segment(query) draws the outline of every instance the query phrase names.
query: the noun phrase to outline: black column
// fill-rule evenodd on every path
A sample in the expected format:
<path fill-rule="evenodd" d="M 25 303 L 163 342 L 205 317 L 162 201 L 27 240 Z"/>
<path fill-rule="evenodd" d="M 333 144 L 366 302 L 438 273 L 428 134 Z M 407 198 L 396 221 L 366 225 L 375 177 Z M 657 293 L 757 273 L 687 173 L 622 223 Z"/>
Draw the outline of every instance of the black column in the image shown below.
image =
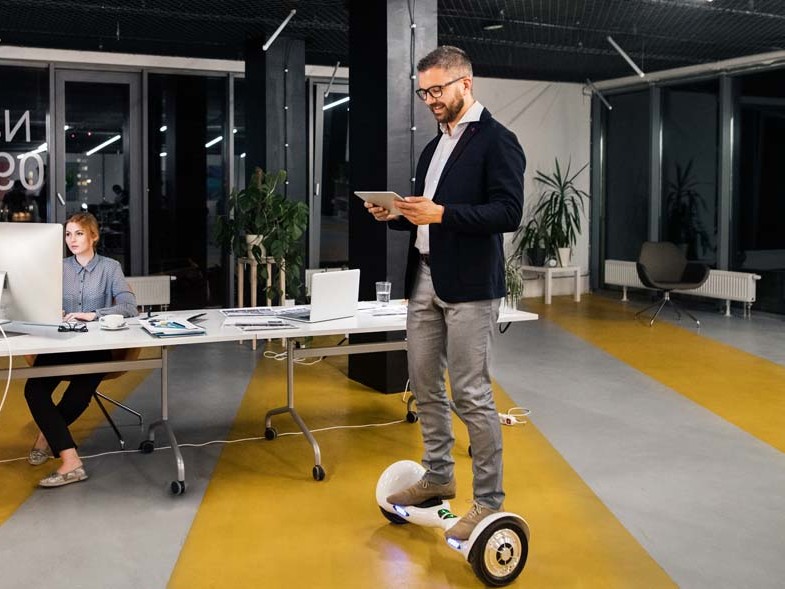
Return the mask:
<path fill-rule="evenodd" d="M 298 201 L 306 201 L 307 163 L 306 136 L 307 123 L 304 40 L 279 36 L 265 53 L 262 48 L 265 38 L 255 38 L 247 41 L 245 66 L 246 80 L 246 170 L 249 178 L 256 166 L 268 171 L 287 170 L 287 183 L 283 193 L 287 198 Z"/>
<path fill-rule="evenodd" d="M 256 167 L 260 167 L 266 172 L 276 172 L 282 169 L 287 172 L 287 181 L 280 191 L 288 200 L 307 202 L 307 121 L 304 41 L 280 35 L 264 52 L 265 38 L 252 38 L 247 41 L 245 55 L 246 90 L 245 105 L 246 129 L 246 185 Z M 300 281 L 304 283 L 304 267 L 301 271 Z"/>
<path fill-rule="evenodd" d="M 412 61 L 416 62 L 437 46 L 437 0 L 390 0 L 382 1 L 350 0 L 350 151 L 351 157 L 350 190 L 391 190 L 403 195 L 411 195 L 412 157 L 415 162 L 426 143 L 435 135 L 436 127 L 432 116 L 412 93 Z M 350 198 L 349 223 L 349 267 L 361 269 L 360 300 L 375 299 L 375 281 L 386 280 L 393 282 L 393 298 L 402 298 L 409 233 L 388 230 L 385 224 L 374 221 L 358 198 Z M 403 391 L 407 377 L 405 352 L 349 356 L 349 377 L 382 392 Z M 351 342 L 378 341 L 380 336 L 352 336 Z M 403 333 L 388 335 L 385 339 L 403 339 Z M 415 42 L 413 54 L 411 44 L 412 29 Z M 412 146 L 412 126 L 416 127 Z M 415 12 L 410 16 L 410 5 Z"/>

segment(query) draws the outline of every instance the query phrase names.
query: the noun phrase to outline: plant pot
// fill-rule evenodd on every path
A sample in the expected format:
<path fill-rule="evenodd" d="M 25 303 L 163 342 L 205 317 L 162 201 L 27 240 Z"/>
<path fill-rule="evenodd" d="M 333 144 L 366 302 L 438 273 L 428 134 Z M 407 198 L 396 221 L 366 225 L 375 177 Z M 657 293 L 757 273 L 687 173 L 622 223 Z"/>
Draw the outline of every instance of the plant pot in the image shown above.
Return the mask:
<path fill-rule="evenodd" d="M 545 264 L 546 256 L 546 248 L 528 248 L 526 251 L 526 255 L 528 259 L 530 265 L 535 266 L 542 266 Z"/>
<path fill-rule="evenodd" d="M 253 247 L 257 245 L 261 248 L 261 258 L 266 258 L 266 253 L 265 248 L 263 244 L 263 235 L 248 234 L 244 237 L 246 238 L 247 254 L 248 258 L 254 259 L 253 251 Z"/>
<path fill-rule="evenodd" d="M 558 261 L 560 266 L 563 267 L 569 266 L 571 255 L 571 248 L 558 248 Z"/>

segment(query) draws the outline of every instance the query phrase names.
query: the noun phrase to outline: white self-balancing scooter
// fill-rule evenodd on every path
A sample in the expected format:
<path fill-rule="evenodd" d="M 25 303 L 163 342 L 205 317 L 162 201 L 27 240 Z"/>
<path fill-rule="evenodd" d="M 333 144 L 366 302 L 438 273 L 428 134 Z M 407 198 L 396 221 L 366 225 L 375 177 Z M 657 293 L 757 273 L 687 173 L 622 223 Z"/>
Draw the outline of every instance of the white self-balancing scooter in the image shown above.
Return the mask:
<path fill-rule="evenodd" d="M 450 538 L 446 541 L 449 546 L 462 554 L 468 560 L 477 576 L 486 584 L 492 586 L 504 586 L 516 579 L 524 568 L 528 554 L 529 526 L 523 518 L 516 514 L 508 512 L 499 512 L 482 520 L 472 532 L 468 540 L 462 541 Z M 411 523 L 448 530 L 459 521 L 459 517 L 452 513 L 448 501 L 435 499 L 416 506 L 391 505 L 385 500 L 389 495 L 413 485 L 423 477 L 425 469 L 415 461 L 405 460 L 392 464 L 382 474 L 376 486 L 376 499 L 383 515 L 394 524 Z"/>

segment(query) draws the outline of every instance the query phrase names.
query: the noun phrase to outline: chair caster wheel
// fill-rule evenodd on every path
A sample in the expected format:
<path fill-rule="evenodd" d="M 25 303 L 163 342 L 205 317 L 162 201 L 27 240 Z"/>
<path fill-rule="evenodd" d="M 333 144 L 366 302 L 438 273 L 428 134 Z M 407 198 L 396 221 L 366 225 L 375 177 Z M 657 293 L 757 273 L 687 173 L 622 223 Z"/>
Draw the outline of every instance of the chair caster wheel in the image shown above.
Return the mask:
<path fill-rule="evenodd" d="M 265 429 L 264 436 L 266 440 L 272 440 L 276 439 L 278 435 L 277 430 L 273 427 L 269 427 Z"/>
<path fill-rule="evenodd" d="M 155 449 L 155 445 L 153 441 L 149 440 L 145 440 L 140 443 L 139 450 L 141 453 L 148 454 L 152 453 Z"/>
<path fill-rule="evenodd" d="M 173 495 L 181 495 L 185 493 L 186 489 L 185 481 L 172 481 L 170 486 L 170 490 Z"/>
<path fill-rule="evenodd" d="M 315 465 L 312 470 L 313 477 L 316 481 L 320 481 L 324 480 L 325 476 L 325 471 L 321 465 Z"/>
<path fill-rule="evenodd" d="M 409 423 L 416 423 L 419 419 L 418 415 L 416 412 L 412 411 L 408 411 L 406 415 L 406 421 Z"/>

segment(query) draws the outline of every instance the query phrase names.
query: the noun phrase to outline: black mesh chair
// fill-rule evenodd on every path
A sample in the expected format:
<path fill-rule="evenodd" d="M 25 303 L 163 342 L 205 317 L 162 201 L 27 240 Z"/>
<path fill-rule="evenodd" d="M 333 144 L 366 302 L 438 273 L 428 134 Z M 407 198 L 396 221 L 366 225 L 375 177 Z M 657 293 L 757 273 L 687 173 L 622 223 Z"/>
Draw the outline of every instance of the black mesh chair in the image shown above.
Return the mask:
<path fill-rule="evenodd" d="M 699 288 L 707 279 L 709 275 L 709 267 L 705 264 L 697 262 L 688 262 L 685 255 L 675 244 L 668 242 L 644 242 L 637 263 L 637 273 L 642 283 L 647 287 L 661 291 L 663 295 L 661 299 L 636 314 L 636 318 L 657 305 L 657 309 L 649 321 L 651 326 L 665 305 L 669 304 L 673 306 L 680 320 L 682 311 L 688 316 L 700 327 L 700 322 L 691 313 L 680 307 L 671 299 L 670 294 L 672 290 L 686 290 Z"/>

